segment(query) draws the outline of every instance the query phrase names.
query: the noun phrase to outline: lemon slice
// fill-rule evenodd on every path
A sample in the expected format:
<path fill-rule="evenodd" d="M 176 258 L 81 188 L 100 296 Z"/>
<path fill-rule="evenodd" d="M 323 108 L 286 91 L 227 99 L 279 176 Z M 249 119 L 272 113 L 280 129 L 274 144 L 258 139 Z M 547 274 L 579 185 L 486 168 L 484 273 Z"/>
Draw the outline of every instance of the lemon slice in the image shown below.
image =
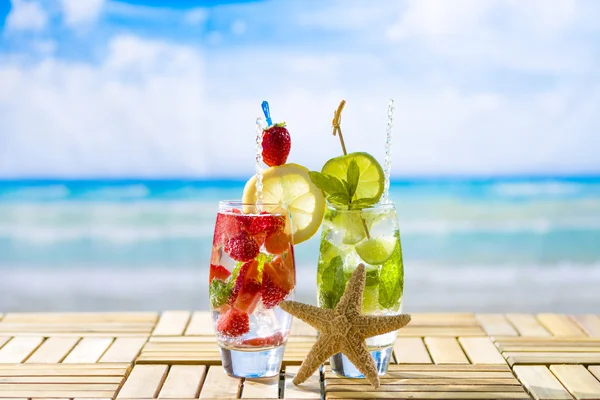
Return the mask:
<path fill-rule="evenodd" d="M 382 194 L 384 189 L 384 173 L 381 166 L 374 157 L 367 153 L 363 152 L 357 152 L 333 158 L 326 162 L 322 169 L 322 173 L 336 177 L 344 181 L 347 176 L 347 171 L 351 161 L 354 159 L 357 163 L 360 169 L 359 179 L 356 191 L 353 198 L 355 200 L 370 198 L 374 198 L 374 204 L 378 201 Z"/>
<path fill-rule="evenodd" d="M 293 242 L 297 244 L 305 241 L 311 237 L 317 232 L 322 221 L 325 210 L 325 199 L 321 190 L 316 187 L 309 178 L 309 169 L 297 164 L 290 163 L 279 166 L 271 167 L 263 171 L 263 203 L 283 203 L 287 205 L 291 214 Z M 254 175 L 245 185 L 242 199 L 244 203 L 256 203 L 256 179 Z"/>
<path fill-rule="evenodd" d="M 355 247 L 357 253 L 362 260 L 368 264 L 375 265 L 382 264 L 390 258 L 394 250 L 397 238 L 393 237 L 388 238 L 372 238 L 364 240 L 357 245 Z"/>

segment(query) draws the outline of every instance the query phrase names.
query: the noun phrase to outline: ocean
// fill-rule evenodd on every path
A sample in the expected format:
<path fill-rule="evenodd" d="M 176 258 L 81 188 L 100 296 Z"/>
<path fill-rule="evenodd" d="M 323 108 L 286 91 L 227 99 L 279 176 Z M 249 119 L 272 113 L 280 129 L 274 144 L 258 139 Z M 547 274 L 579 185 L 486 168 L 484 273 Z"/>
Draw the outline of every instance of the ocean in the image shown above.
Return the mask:
<path fill-rule="evenodd" d="M 51 311 L 208 309 L 207 279 L 212 237 L 218 200 L 240 199 L 244 181 L 228 180 L 196 181 L 192 180 L 48 181 L 0 181 L 0 311 Z M 405 276 L 404 311 L 544 312 L 597 312 L 600 306 L 600 178 L 525 179 L 421 179 L 392 181 L 390 194 L 396 204 L 404 256 Z M 316 268 L 319 240 L 319 234 L 295 248 L 298 282 L 296 299 L 316 304 Z"/>

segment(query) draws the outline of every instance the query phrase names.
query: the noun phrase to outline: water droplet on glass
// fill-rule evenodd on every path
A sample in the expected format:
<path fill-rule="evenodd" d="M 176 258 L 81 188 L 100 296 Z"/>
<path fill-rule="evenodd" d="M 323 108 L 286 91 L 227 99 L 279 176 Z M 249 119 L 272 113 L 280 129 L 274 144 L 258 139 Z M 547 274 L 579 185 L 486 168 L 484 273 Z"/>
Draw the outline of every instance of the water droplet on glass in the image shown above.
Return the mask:
<path fill-rule="evenodd" d="M 394 100 L 390 98 L 388 105 L 387 123 L 386 132 L 385 152 L 384 165 L 384 190 L 382 198 L 382 203 L 389 203 L 389 193 L 390 183 L 391 167 L 392 147 L 393 125 L 393 119 L 395 108 L 395 104 Z"/>

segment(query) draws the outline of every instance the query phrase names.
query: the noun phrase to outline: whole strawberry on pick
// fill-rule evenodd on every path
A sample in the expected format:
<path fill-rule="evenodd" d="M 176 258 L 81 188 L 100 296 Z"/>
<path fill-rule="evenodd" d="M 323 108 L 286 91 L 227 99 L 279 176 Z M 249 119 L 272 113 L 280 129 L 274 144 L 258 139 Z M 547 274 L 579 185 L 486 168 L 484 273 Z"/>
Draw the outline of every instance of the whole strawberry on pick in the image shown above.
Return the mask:
<path fill-rule="evenodd" d="M 285 126 L 285 123 L 272 124 L 268 103 L 263 101 L 262 106 L 268 126 L 267 128 L 263 130 L 262 145 L 262 154 L 263 160 L 268 167 L 279 166 L 285 164 L 291 148 L 291 139 L 288 131 Z"/>

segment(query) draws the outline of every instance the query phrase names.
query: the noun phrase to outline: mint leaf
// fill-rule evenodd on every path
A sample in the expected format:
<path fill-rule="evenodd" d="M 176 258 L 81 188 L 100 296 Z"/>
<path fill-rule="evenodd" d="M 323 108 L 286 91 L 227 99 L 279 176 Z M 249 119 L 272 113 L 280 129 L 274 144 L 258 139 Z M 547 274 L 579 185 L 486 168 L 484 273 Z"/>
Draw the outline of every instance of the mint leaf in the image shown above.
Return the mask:
<path fill-rule="evenodd" d="M 350 205 L 350 209 L 354 210 L 359 209 L 370 207 L 374 205 L 379 201 L 379 197 L 371 197 L 369 198 L 364 198 L 353 201 Z"/>
<path fill-rule="evenodd" d="M 379 277 L 379 303 L 383 308 L 397 310 L 403 291 L 403 273 L 402 252 L 400 244 L 399 237 L 397 237 L 397 242 L 393 252 L 389 259 L 382 265 Z"/>
<path fill-rule="evenodd" d="M 333 194 L 326 196 L 327 200 L 331 203 L 340 206 L 348 206 L 349 202 L 349 198 L 347 194 L 343 194 L 339 193 L 341 194 Z"/>
<path fill-rule="evenodd" d="M 218 308 L 227 303 L 232 288 L 226 282 L 219 279 L 213 279 L 209 287 L 209 295 L 211 306 L 214 308 Z"/>
<path fill-rule="evenodd" d="M 337 305 L 341 298 L 345 289 L 345 278 L 343 270 L 343 261 L 341 256 L 333 257 L 326 268 L 323 264 L 321 274 L 321 285 L 319 289 L 321 307 L 328 308 L 333 308 Z"/>
<path fill-rule="evenodd" d="M 309 174 L 312 182 L 320 189 L 324 192 L 328 194 L 347 193 L 346 187 L 341 180 L 333 176 L 314 171 L 310 171 Z"/>
<path fill-rule="evenodd" d="M 348 194 L 351 200 L 354 196 L 358 185 L 360 174 L 360 169 L 355 159 L 352 159 L 349 164 L 348 168 L 346 172 L 347 176 L 346 178 Z"/>

